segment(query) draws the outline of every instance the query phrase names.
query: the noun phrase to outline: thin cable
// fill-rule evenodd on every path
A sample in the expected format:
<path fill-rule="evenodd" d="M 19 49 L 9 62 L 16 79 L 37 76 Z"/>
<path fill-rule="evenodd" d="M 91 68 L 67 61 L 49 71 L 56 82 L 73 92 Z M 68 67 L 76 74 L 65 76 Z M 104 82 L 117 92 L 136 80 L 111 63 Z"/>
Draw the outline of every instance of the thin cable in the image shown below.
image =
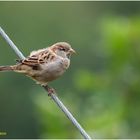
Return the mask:
<path fill-rule="evenodd" d="M 82 136 L 86 139 L 92 139 L 90 137 L 82 127 L 73 116 L 69 111 L 64 105 L 61 101 L 57 96 L 54 95 L 56 94 L 52 94 L 51 96 L 52 98 L 56 103 L 59 107 L 64 113 L 68 118 L 77 128 L 80 132 Z"/>
<path fill-rule="evenodd" d="M 19 58 L 24 59 L 26 58 L 24 56 L 21 52 L 12 41 L 0 26 L 0 33 L 1 35 L 11 47 L 15 52 L 18 56 Z"/>
<path fill-rule="evenodd" d="M 55 95 L 57 94 L 52 94 L 50 95 L 53 100 L 57 105 L 64 113 L 68 118 L 77 128 L 85 139 L 91 139 L 90 137 L 82 127 L 73 116 L 69 111 L 64 105 L 60 99 Z M 1 35 L 11 47 L 15 52 L 18 56 L 19 58 L 24 59 L 26 58 L 24 56 L 19 49 L 17 47 L 8 36 L 0 26 L 0 33 Z"/>

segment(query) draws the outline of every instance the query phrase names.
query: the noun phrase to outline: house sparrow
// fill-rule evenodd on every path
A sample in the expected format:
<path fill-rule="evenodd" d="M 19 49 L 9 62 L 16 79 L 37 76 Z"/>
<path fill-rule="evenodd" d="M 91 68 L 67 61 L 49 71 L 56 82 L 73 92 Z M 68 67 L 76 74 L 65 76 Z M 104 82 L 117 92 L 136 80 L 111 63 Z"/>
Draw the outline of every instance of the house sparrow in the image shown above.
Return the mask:
<path fill-rule="evenodd" d="M 75 53 L 75 49 L 74 51 L 69 44 L 65 42 L 59 42 L 55 44 L 47 48 L 46 48 L 31 52 L 29 56 L 23 60 L 18 60 L 18 62 L 16 65 L 8 66 L 0 66 L 0 71 L 12 71 L 25 74 L 25 75 L 30 77 L 38 83 L 45 87 L 45 86 L 47 87 L 48 82 L 52 81 L 56 79 L 62 75 L 68 68 L 70 64 L 70 58 L 73 53 Z"/>

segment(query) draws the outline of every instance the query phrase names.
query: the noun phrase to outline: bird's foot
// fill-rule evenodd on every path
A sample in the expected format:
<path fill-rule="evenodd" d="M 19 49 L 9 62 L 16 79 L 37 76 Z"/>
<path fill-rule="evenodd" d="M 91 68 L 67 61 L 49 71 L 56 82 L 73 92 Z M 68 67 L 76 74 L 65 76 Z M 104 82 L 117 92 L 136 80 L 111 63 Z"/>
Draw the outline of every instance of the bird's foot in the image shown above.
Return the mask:
<path fill-rule="evenodd" d="M 46 86 L 42 86 L 47 90 L 48 94 L 48 96 L 52 96 L 51 95 L 56 93 L 55 89 L 48 86 L 49 85 L 44 85 Z"/>
<path fill-rule="evenodd" d="M 54 88 L 49 87 L 48 90 L 48 96 L 51 96 L 51 94 L 55 94 L 56 93 Z"/>

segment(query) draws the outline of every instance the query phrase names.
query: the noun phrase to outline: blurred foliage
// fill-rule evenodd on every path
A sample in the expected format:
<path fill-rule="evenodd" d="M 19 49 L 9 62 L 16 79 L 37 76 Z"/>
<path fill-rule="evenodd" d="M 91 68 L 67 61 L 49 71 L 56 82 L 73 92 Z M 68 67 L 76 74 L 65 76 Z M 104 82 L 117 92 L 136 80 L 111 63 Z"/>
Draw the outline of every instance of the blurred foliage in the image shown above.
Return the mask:
<path fill-rule="evenodd" d="M 59 41 L 68 41 L 77 52 L 77 55 L 73 56 L 71 61 L 71 65 L 68 71 L 59 79 L 49 84 L 56 89 L 60 98 L 90 135 L 95 138 L 140 138 L 140 111 L 140 77 L 140 18 L 140 2 L 99 2 L 94 2 L 0 2 L 0 24 L 7 33 L 24 54 L 28 55 L 30 51 L 48 46 Z M 28 78 L 20 74 L 10 72 L 8 73 L 0 73 L 0 131 L 7 131 L 7 136 L 0 136 L 2 138 L 82 138 L 78 131 L 51 100 L 45 91 Z M 0 38 L 0 64 L 5 65 L 14 64 L 17 57 L 2 38 Z"/>

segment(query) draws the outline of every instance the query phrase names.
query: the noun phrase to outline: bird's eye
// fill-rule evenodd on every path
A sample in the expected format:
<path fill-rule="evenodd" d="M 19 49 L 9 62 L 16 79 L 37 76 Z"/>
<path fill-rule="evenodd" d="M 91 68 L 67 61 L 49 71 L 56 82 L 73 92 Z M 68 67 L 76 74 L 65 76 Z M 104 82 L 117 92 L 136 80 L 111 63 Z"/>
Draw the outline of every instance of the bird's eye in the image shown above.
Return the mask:
<path fill-rule="evenodd" d="M 59 48 L 60 51 L 65 51 L 65 49 L 63 48 Z"/>

